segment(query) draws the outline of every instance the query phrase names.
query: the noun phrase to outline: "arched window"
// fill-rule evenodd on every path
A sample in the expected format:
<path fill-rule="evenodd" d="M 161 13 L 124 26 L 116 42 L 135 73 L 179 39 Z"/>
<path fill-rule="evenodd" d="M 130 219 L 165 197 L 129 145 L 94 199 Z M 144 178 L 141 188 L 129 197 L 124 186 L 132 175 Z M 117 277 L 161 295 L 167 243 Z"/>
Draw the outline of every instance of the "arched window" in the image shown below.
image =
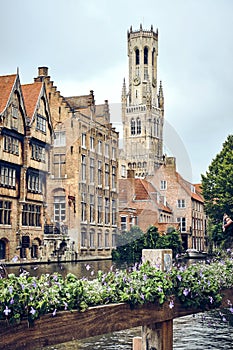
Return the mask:
<path fill-rule="evenodd" d="M 146 46 L 144 49 L 144 64 L 146 64 L 147 66 L 148 62 L 148 49 Z"/>
<path fill-rule="evenodd" d="M 140 118 L 137 118 L 137 134 L 141 134 L 141 122 Z"/>
<path fill-rule="evenodd" d="M 131 135 L 135 135 L 136 132 L 135 127 L 135 121 L 133 118 L 131 121 Z"/>
<path fill-rule="evenodd" d="M 152 66 L 154 66 L 155 54 L 155 47 L 152 52 Z"/>
<path fill-rule="evenodd" d="M 139 49 L 136 49 L 135 52 L 135 59 L 136 65 L 139 65 L 140 63 L 140 58 Z"/>
<path fill-rule="evenodd" d="M 41 245 L 41 241 L 37 238 L 35 238 L 32 243 L 31 248 L 31 258 L 38 258 L 39 256 L 39 246 Z"/>
<path fill-rule="evenodd" d="M 0 242 L 0 258 L 1 260 L 6 259 L 6 245 L 5 241 L 1 239 Z"/>
<path fill-rule="evenodd" d="M 85 228 L 82 228 L 81 231 L 81 247 L 86 247 L 87 243 L 87 233 Z"/>

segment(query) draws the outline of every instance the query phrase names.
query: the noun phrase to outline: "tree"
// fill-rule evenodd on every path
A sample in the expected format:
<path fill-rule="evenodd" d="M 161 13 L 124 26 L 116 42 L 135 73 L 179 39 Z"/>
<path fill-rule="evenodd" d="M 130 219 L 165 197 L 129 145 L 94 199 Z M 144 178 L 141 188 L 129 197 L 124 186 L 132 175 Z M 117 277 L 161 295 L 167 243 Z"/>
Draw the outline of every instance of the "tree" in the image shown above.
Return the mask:
<path fill-rule="evenodd" d="M 233 135 L 229 135 L 227 139 L 223 144 L 223 147 L 221 151 L 212 161 L 206 173 L 206 175 L 202 175 L 202 192 L 204 199 L 205 210 L 213 225 L 219 226 L 222 221 L 224 212 L 233 218 Z M 216 240 L 217 242 L 221 238 L 219 234 Z M 215 229 L 215 234 L 220 231 Z M 224 234 L 223 239 L 224 241 Z"/>
<path fill-rule="evenodd" d="M 179 232 L 178 232 L 174 229 L 173 229 L 165 235 L 158 238 L 156 245 L 156 249 L 172 249 L 173 255 L 174 258 L 176 255 L 181 253 L 183 249 L 182 244 L 182 240 Z"/>
<path fill-rule="evenodd" d="M 148 249 L 155 249 L 156 247 L 157 241 L 160 235 L 159 235 L 157 227 L 153 226 L 149 227 L 145 235 L 145 240 L 144 247 L 146 247 Z"/>
<path fill-rule="evenodd" d="M 117 248 L 112 250 L 112 259 L 115 260 L 127 262 L 131 262 L 139 261 L 140 257 L 141 251 L 144 245 L 144 234 L 142 230 L 138 227 L 137 226 L 133 226 L 129 231 L 124 231 L 120 234 L 116 236 L 116 244 Z"/>
<path fill-rule="evenodd" d="M 153 226 L 149 227 L 145 235 L 138 226 L 133 226 L 128 232 L 126 231 L 121 234 L 122 235 L 117 236 L 116 241 L 117 248 L 112 251 L 112 259 L 116 261 L 127 262 L 140 262 L 142 255 L 142 249 L 173 249 L 173 256 L 174 256 L 182 251 L 182 241 L 179 233 L 173 229 L 170 232 L 163 236 L 159 235 L 157 227 Z"/>

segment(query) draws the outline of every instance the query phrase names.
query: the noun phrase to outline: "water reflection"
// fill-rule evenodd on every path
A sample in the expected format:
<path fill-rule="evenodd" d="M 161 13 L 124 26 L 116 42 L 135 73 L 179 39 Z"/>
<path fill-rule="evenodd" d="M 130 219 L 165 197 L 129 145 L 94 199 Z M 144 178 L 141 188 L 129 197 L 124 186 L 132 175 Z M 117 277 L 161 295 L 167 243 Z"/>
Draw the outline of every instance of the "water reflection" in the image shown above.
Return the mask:
<path fill-rule="evenodd" d="M 32 265 L 12 266 L 8 266 L 7 269 L 8 273 L 13 273 L 18 276 L 23 270 L 27 272 L 32 276 L 39 276 L 46 273 L 51 274 L 56 272 L 60 274 L 64 277 L 69 273 L 71 273 L 75 275 L 79 278 L 85 277 L 92 278 L 96 276 L 99 270 L 105 271 L 109 271 L 112 265 L 112 260 L 101 260 L 99 261 L 80 262 L 60 263 L 54 263 L 44 264 Z"/>
<path fill-rule="evenodd" d="M 193 316 L 191 315 L 180 318 L 174 320 L 173 335 L 174 342 L 173 347 L 174 350 L 201 350 L 205 349 L 226 350 L 232 349 L 233 339 L 232 327 L 226 323 L 222 322 L 218 316 L 218 312 L 211 311 Z M 47 350 L 60 350 L 64 349 L 69 350 L 91 350 L 95 349 L 104 350 L 117 350 L 121 349 L 128 350 L 132 350 L 133 337 L 140 336 L 142 328 L 138 327 L 133 329 L 116 332 L 109 334 L 91 338 L 80 341 L 73 341 L 58 345 L 44 348 Z"/>

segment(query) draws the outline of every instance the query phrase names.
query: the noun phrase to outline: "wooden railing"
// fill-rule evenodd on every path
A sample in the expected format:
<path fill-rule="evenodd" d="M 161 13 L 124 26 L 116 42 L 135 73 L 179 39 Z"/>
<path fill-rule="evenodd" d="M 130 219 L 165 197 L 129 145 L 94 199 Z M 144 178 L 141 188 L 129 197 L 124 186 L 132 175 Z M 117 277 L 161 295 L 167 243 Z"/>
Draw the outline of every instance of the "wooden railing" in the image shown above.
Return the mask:
<path fill-rule="evenodd" d="M 177 300 L 175 300 L 174 306 L 171 310 L 167 301 L 162 306 L 158 304 L 148 304 L 141 306 L 135 306 L 132 310 L 129 305 L 124 303 L 93 307 L 82 313 L 77 311 L 71 312 L 68 311 L 58 312 L 56 316 L 46 315 L 35 321 L 34 327 L 29 327 L 26 320 L 17 325 L 13 326 L 8 325 L 5 321 L 0 321 L 0 349 L 9 350 L 34 350 L 41 349 L 45 347 L 66 342 L 73 340 L 77 340 L 121 330 L 128 329 L 139 326 L 149 326 L 159 331 L 158 347 L 150 346 L 147 349 L 166 350 L 172 350 L 172 327 L 173 319 L 179 317 L 205 311 L 201 309 L 186 308 Z M 228 289 L 221 292 L 223 297 L 220 308 L 224 308 L 229 307 L 229 300 L 233 305 L 233 289 Z"/>

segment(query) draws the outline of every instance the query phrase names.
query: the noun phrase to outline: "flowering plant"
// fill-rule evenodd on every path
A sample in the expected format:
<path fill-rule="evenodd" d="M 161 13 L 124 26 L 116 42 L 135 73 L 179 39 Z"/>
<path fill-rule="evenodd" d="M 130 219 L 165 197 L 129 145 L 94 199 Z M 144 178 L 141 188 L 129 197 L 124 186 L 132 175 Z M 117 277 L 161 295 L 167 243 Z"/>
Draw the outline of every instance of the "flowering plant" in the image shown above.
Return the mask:
<path fill-rule="evenodd" d="M 233 261 L 230 257 L 225 259 L 205 264 L 195 264 L 188 267 L 184 266 L 174 266 L 170 272 L 162 272 L 148 263 L 137 265 L 127 270 L 111 270 L 107 273 L 99 271 L 96 277 L 92 281 L 85 278 L 79 279 L 70 273 L 64 278 L 58 274 L 45 274 L 38 277 L 33 277 L 23 273 L 17 278 L 13 273 L 6 278 L 0 279 L 0 319 L 5 320 L 10 323 L 17 323 L 26 318 L 30 324 L 42 315 L 50 313 L 54 317 L 60 310 L 75 310 L 84 311 L 91 306 L 125 302 L 129 303 L 132 307 L 137 304 L 144 304 L 149 302 L 162 304 L 168 299 L 170 308 L 174 307 L 175 297 L 179 299 L 187 307 L 205 308 L 218 306 L 221 301 L 221 289 L 233 287 Z M 233 311 L 231 302 L 229 308 Z"/>

